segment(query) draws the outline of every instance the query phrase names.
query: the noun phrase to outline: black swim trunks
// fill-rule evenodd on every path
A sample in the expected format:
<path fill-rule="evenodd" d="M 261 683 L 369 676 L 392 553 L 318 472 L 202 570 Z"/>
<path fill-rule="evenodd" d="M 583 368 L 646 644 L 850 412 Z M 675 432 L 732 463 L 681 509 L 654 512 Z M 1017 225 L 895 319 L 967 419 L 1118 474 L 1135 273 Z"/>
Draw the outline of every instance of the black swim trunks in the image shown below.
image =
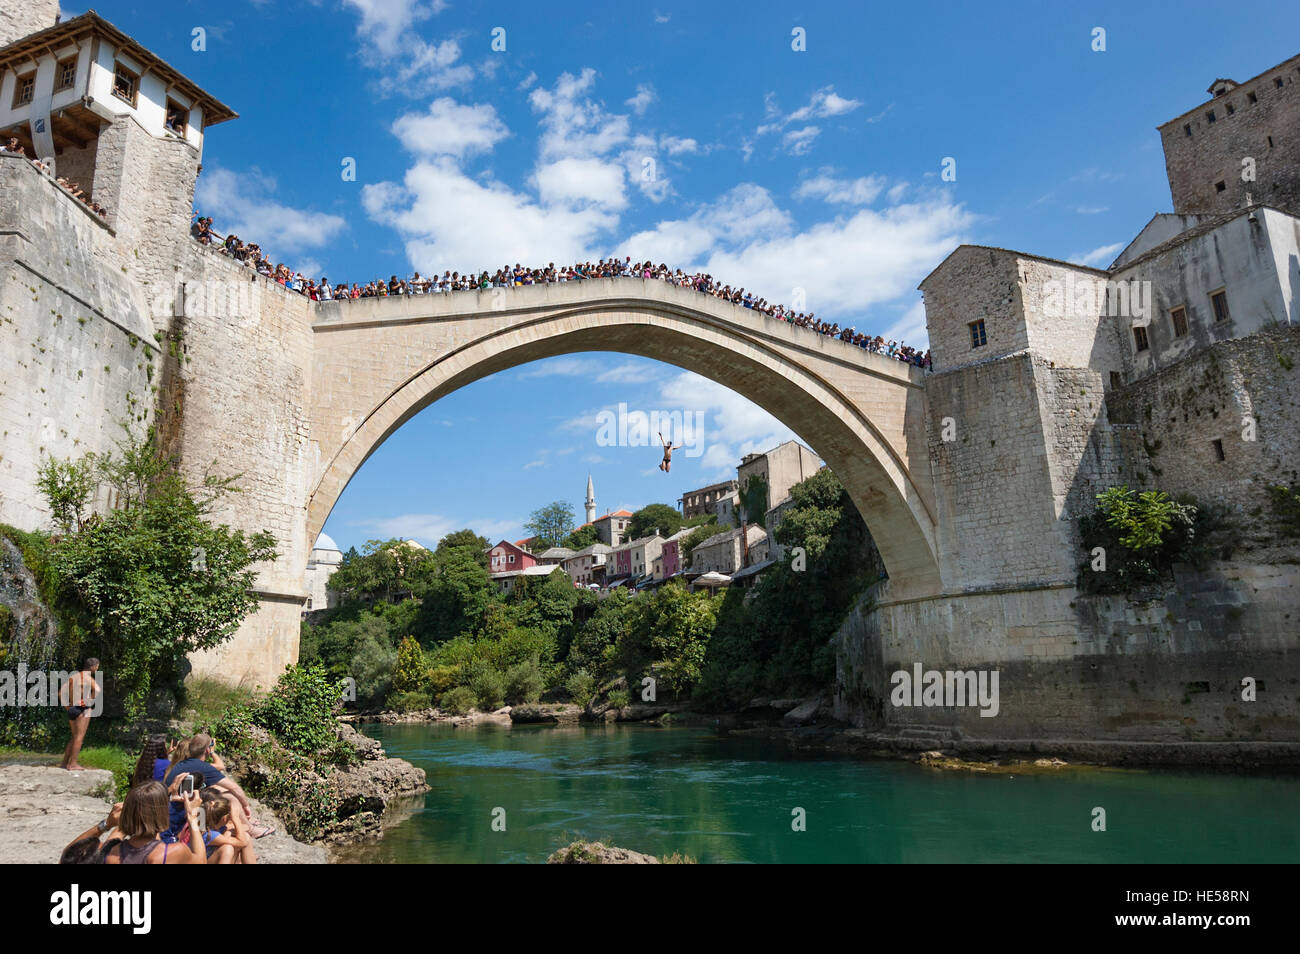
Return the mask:
<path fill-rule="evenodd" d="M 85 706 L 69 706 L 64 708 L 70 720 L 75 720 L 80 717 L 83 713 L 87 711 L 89 707 Z"/>

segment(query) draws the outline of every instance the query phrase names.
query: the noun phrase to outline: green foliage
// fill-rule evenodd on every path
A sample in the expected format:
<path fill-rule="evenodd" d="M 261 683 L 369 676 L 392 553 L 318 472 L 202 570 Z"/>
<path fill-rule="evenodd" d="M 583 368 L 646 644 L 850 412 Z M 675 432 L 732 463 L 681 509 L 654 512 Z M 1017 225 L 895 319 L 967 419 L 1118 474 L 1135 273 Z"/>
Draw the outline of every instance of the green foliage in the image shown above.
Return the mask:
<path fill-rule="evenodd" d="M 558 545 L 573 532 L 575 525 L 574 511 L 571 505 L 562 501 L 555 501 L 533 512 L 529 520 L 524 526 L 528 534 L 534 539 L 530 546 L 533 552 L 540 552 L 548 548 Z"/>
<path fill-rule="evenodd" d="M 883 569 L 866 527 L 837 478 L 828 470 L 822 470 L 791 488 L 792 502 L 775 534 L 783 546 L 806 548 L 806 567 L 801 571 L 794 570 L 792 553 L 768 569 L 751 591 L 731 588 L 715 601 L 716 625 L 707 646 L 696 694 L 704 703 L 721 708 L 742 705 L 756 695 L 797 694 L 826 690 L 834 680 L 835 656 L 830 639 L 863 590 L 883 576 Z"/>
<path fill-rule="evenodd" d="M 698 525 L 691 533 L 679 541 L 679 551 L 683 566 L 689 566 L 692 555 L 698 545 L 721 531 L 719 526 L 715 522 Z"/>
<path fill-rule="evenodd" d="M 635 609 L 629 626 L 616 645 L 614 657 L 615 664 L 631 685 L 637 684 L 655 662 L 659 664 L 659 679 L 663 688 L 675 694 L 685 691 L 699 681 L 707 645 L 716 621 L 713 599 L 706 592 L 690 593 L 678 583 L 670 583 L 655 591 L 641 595 L 634 602 Z"/>
<path fill-rule="evenodd" d="M 252 709 L 251 720 L 268 731 L 289 750 L 304 755 L 309 755 L 327 747 L 336 740 L 335 713 L 340 708 L 344 687 L 342 681 L 330 678 L 321 667 L 314 665 L 294 665 L 287 667 L 270 693 Z"/>
<path fill-rule="evenodd" d="M 622 587 L 609 593 L 598 605 L 593 615 L 575 635 L 566 660 L 566 665 L 570 671 L 584 670 L 607 677 L 613 673 L 607 668 L 610 653 L 619 640 L 630 629 L 634 602 Z"/>
<path fill-rule="evenodd" d="M 1210 556 L 1207 537 L 1220 521 L 1218 515 L 1190 500 L 1175 501 L 1159 491 L 1150 491 L 1139 494 L 1121 485 L 1097 495 L 1097 511 L 1080 517 L 1079 526 L 1085 556 L 1080 566 L 1079 587 L 1086 592 L 1120 593 L 1171 578 L 1173 565 L 1177 562 L 1203 566 Z M 1104 560 L 1104 568 L 1094 569 L 1099 560 Z"/>
<path fill-rule="evenodd" d="M 420 691 L 426 685 L 428 669 L 421 646 L 413 637 L 407 636 L 398 647 L 396 665 L 393 672 L 391 692 L 398 694 Z"/>
<path fill-rule="evenodd" d="M 476 553 L 483 566 L 487 566 L 487 552 L 489 545 L 487 538 L 480 536 L 469 529 L 450 532 L 439 541 L 435 554 L 438 558 L 444 557 L 449 551 L 459 548 L 466 548 Z"/>
<path fill-rule="evenodd" d="M 537 703 L 544 689 L 543 677 L 537 659 L 530 659 L 510 667 L 504 674 L 504 690 L 506 702 L 512 705 L 524 703 Z"/>
<path fill-rule="evenodd" d="M 465 715 L 474 708 L 476 701 L 475 693 L 468 686 L 459 686 L 444 693 L 439 700 L 438 708 L 456 715 Z"/>
<path fill-rule="evenodd" d="M 152 429 L 142 438 L 129 437 L 118 445 L 118 453 L 94 460 L 98 474 L 116 490 L 121 509 L 84 519 L 78 530 L 55 541 L 48 554 L 48 568 L 61 614 L 73 617 L 87 644 L 79 647 L 81 654 L 96 655 L 126 695 L 128 712 L 139 712 L 156 676 L 176 680 L 188 654 L 220 645 L 232 635 L 243 618 L 257 608 L 252 565 L 275 558 L 274 537 L 264 532 L 250 535 L 206 520 L 216 500 L 233 489 L 233 478 L 206 478 L 197 494 L 187 487 L 172 459 L 162 456 Z"/>
<path fill-rule="evenodd" d="M 596 543 L 601 542 L 598 529 L 594 524 L 588 524 L 576 529 L 565 538 L 561 545 L 575 551 L 583 549 Z"/>
<path fill-rule="evenodd" d="M 409 712 L 429 709 L 433 707 L 432 698 L 428 692 L 410 691 L 390 695 L 387 702 L 388 708 L 399 712 Z"/>
<path fill-rule="evenodd" d="M 94 455 L 87 455 L 79 460 L 63 460 L 48 458 L 41 465 L 38 472 L 37 488 L 46 499 L 56 526 L 62 534 L 67 534 L 81 529 L 95 488 L 98 469 Z"/>
<path fill-rule="evenodd" d="M 357 649 L 352 661 L 351 670 L 356 686 L 357 704 L 368 707 L 377 705 L 386 698 L 392 685 L 394 670 L 397 665 L 398 653 L 388 644 L 372 636 L 366 638 Z"/>
<path fill-rule="evenodd" d="M 475 697 L 477 708 L 489 712 L 501 708 L 504 704 L 506 696 L 506 681 L 501 671 L 486 665 L 476 663 L 469 667 L 467 685 Z"/>
<path fill-rule="evenodd" d="M 565 688 L 573 703 L 585 708 L 594 696 L 596 687 L 595 677 L 585 669 L 579 669 L 569 675 L 564 684 Z"/>
<path fill-rule="evenodd" d="M 482 554 L 468 547 L 451 547 L 439 557 L 437 571 L 426 590 L 413 631 L 424 644 L 442 642 L 473 631 L 479 626 L 488 607 L 499 598 L 481 558 Z"/>
<path fill-rule="evenodd" d="M 768 483 L 764 477 L 757 475 L 749 476 L 739 491 L 739 508 L 746 523 L 763 525 L 768 504 Z"/>
<path fill-rule="evenodd" d="M 633 540 L 652 535 L 657 530 L 660 536 L 667 537 L 681 529 L 683 519 L 678 509 L 666 504 L 654 503 L 637 510 L 630 519 L 626 539 Z"/>
<path fill-rule="evenodd" d="M 1123 486 L 1110 488 L 1097 496 L 1099 513 L 1111 528 L 1117 532 L 1119 543 L 1129 550 L 1152 550 L 1160 547 L 1165 533 L 1171 529 L 1174 519 L 1182 514 L 1180 506 L 1163 492 L 1155 490 L 1138 493 Z"/>
<path fill-rule="evenodd" d="M 330 579 L 329 587 L 347 598 L 368 600 L 379 599 L 392 603 L 397 595 L 423 593 L 435 572 L 436 561 L 434 553 L 411 545 L 400 539 L 369 540 L 360 553 L 351 547 Z"/>
<path fill-rule="evenodd" d="M 621 709 L 627 706 L 630 701 L 630 695 L 627 689 L 616 689 L 610 691 L 607 695 L 607 699 L 611 707 L 617 709 Z"/>

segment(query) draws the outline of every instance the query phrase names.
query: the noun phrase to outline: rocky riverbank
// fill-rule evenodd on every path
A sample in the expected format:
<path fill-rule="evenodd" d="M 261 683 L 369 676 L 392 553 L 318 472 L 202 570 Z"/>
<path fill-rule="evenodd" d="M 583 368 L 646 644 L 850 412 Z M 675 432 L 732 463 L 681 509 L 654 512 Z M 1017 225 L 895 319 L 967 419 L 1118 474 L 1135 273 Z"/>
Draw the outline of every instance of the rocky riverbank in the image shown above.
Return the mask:
<path fill-rule="evenodd" d="M 0 864 L 55 864 L 68 843 L 103 819 L 112 805 L 113 775 L 106 770 L 66 771 L 56 766 L 16 764 L 0 765 Z M 330 860 L 324 846 L 299 843 L 288 834 L 283 823 L 268 807 L 252 799 L 255 817 L 262 823 L 273 827 L 276 832 L 256 841 L 260 864 L 321 864 Z"/>

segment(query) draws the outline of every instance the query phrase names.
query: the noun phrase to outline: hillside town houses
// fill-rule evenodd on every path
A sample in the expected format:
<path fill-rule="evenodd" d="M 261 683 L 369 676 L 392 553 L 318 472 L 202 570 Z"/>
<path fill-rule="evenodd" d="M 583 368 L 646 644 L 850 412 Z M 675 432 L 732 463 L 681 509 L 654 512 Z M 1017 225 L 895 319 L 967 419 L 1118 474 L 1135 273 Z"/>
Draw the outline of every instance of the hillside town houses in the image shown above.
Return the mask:
<path fill-rule="evenodd" d="M 791 487 L 816 473 L 824 465 L 808 447 L 790 439 L 763 453 L 747 453 L 737 467 L 737 478 L 686 491 L 677 500 L 683 520 L 690 524 L 671 534 L 656 529 L 639 539 L 627 539 L 633 512 L 622 508 L 597 516 L 593 482 L 589 475 L 584 503 L 586 522 L 577 529 L 594 528 L 599 541 L 576 550 L 559 545 L 537 550 L 534 538 L 499 541 L 485 550 L 489 576 L 503 592 L 511 592 L 521 577 L 543 578 L 560 569 L 577 586 L 605 593 L 623 587 L 633 594 L 677 578 L 691 587 L 752 586 L 766 569 L 785 557 L 785 549 L 775 542 L 775 530 L 792 504 Z M 332 539 L 321 533 L 308 566 L 310 610 L 337 605 L 337 594 L 328 589 L 328 580 L 343 558 Z M 699 542 L 688 555 L 682 547 L 702 523 L 718 531 Z M 745 512 L 745 502 L 756 509 L 754 513 Z"/>

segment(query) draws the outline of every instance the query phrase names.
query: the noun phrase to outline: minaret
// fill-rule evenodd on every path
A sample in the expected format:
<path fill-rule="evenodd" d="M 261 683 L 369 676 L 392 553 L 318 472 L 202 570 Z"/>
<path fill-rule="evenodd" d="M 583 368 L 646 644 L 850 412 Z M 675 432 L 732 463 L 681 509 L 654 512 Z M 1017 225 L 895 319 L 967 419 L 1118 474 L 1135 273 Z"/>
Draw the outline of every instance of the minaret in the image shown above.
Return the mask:
<path fill-rule="evenodd" d="M 586 520 L 588 524 L 594 522 L 596 515 L 596 510 L 594 494 L 594 486 L 589 472 L 585 502 Z"/>

